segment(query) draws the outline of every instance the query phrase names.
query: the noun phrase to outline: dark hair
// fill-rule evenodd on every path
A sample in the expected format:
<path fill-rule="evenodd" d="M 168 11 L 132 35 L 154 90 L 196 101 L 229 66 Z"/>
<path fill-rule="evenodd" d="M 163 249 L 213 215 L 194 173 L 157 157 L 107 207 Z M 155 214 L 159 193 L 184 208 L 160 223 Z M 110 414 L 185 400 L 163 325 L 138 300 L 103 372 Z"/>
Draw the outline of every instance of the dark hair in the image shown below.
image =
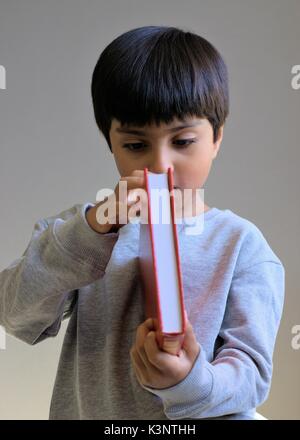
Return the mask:
<path fill-rule="evenodd" d="M 106 139 L 111 151 L 111 146 L 109 134 L 112 119 L 116 118 L 123 125 L 132 124 L 139 127 L 154 123 L 159 126 L 162 121 L 167 124 L 173 121 L 174 117 L 182 121 L 186 116 L 207 117 L 213 128 L 214 142 L 217 140 L 219 129 L 224 123 L 229 111 L 228 77 L 226 64 L 217 50 L 204 38 L 196 34 L 175 27 L 157 26 L 144 26 L 127 31 L 116 38 L 103 50 L 97 62 L 92 75 L 91 90 L 95 117 L 98 127 Z"/>

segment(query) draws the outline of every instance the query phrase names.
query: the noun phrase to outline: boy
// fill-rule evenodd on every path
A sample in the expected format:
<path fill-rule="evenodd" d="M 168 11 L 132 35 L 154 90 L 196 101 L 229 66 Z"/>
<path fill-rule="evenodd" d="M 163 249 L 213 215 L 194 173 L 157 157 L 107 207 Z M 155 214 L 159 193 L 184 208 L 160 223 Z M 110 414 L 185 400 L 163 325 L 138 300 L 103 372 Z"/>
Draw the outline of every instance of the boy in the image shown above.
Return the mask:
<path fill-rule="evenodd" d="M 228 209 L 223 210 L 205 205 L 200 211 L 194 196 L 189 203 L 193 215 L 187 224 L 185 216 L 177 227 L 188 323 L 184 344 L 179 357 L 171 355 L 158 349 L 154 335 L 154 324 L 151 319 L 145 321 L 143 295 L 138 269 L 139 223 L 120 224 L 118 216 L 120 205 L 119 182 L 127 182 L 128 196 L 134 197 L 134 189 L 145 188 L 142 171 L 146 166 L 150 172 L 161 173 L 172 167 L 175 188 L 195 190 L 203 186 L 221 144 L 225 120 L 228 114 L 228 85 L 226 65 L 217 50 L 206 40 L 195 34 L 172 27 L 147 26 L 128 31 L 117 38 L 104 49 L 94 69 L 91 88 L 96 121 L 110 148 L 121 177 L 109 202 L 115 204 L 117 214 L 114 222 L 98 223 L 97 211 L 101 204 L 77 205 L 55 216 L 39 220 L 35 225 L 31 240 L 23 255 L 0 274 L 0 323 L 11 334 L 30 344 L 35 344 L 58 333 L 62 320 L 70 316 L 62 350 L 50 408 L 50 419 L 202 419 L 207 418 L 254 419 L 256 407 L 266 400 L 271 385 L 273 351 L 282 312 L 284 293 L 284 267 L 256 226 Z M 204 220 L 204 231 L 197 236 L 185 234 L 192 221 L 200 218 Z"/>

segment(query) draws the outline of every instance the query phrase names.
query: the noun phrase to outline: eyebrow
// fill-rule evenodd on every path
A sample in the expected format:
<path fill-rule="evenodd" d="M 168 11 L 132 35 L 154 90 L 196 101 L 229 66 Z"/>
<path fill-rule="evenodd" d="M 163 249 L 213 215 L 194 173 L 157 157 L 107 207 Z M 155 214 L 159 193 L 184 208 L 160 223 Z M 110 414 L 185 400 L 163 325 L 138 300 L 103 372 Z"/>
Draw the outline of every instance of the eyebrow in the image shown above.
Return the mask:
<path fill-rule="evenodd" d="M 198 121 L 193 123 L 181 125 L 164 130 L 167 132 L 175 132 L 185 128 L 194 127 L 202 124 L 203 123 L 202 121 Z M 133 134 L 140 135 L 146 135 L 146 132 L 142 130 L 132 129 L 128 128 L 116 128 L 116 132 L 123 133 Z"/>

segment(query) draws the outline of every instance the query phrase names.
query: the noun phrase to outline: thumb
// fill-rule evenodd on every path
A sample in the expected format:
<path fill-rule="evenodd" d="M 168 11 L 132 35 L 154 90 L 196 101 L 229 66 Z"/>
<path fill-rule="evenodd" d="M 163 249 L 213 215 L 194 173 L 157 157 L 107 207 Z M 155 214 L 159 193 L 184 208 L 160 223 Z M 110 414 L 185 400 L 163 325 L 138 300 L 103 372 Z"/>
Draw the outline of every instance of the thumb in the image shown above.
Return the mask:
<path fill-rule="evenodd" d="M 182 348 L 184 349 L 189 357 L 195 358 L 199 352 L 200 346 L 197 340 L 192 326 L 189 320 L 187 320 L 186 323 L 186 329 L 184 337 L 183 346 Z"/>

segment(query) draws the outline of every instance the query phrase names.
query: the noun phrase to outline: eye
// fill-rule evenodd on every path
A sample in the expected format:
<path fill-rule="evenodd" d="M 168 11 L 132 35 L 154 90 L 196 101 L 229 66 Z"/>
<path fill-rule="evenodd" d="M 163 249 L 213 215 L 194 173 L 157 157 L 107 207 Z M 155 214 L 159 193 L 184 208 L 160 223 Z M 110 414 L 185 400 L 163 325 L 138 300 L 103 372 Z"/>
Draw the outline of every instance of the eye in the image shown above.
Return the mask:
<path fill-rule="evenodd" d="M 196 141 L 195 139 L 181 139 L 183 140 L 178 140 L 174 142 L 179 144 L 176 144 L 182 146 L 182 148 L 187 148 L 188 146 Z"/>
<path fill-rule="evenodd" d="M 183 149 L 188 147 L 188 146 L 196 141 L 195 139 L 181 139 L 173 142 L 181 147 L 178 149 Z M 128 149 L 130 151 L 140 151 L 144 148 L 138 148 L 143 145 L 145 145 L 142 143 L 126 143 L 128 144 L 124 144 L 123 147 L 124 148 Z M 132 147 L 134 148 L 131 148 Z"/>
<path fill-rule="evenodd" d="M 124 144 L 123 147 L 124 148 L 128 149 L 130 151 L 140 151 L 140 148 L 137 148 L 137 146 L 140 146 L 144 144 L 140 143 L 126 143 L 128 144 Z M 134 147 L 135 148 L 130 148 L 130 147 Z"/>

